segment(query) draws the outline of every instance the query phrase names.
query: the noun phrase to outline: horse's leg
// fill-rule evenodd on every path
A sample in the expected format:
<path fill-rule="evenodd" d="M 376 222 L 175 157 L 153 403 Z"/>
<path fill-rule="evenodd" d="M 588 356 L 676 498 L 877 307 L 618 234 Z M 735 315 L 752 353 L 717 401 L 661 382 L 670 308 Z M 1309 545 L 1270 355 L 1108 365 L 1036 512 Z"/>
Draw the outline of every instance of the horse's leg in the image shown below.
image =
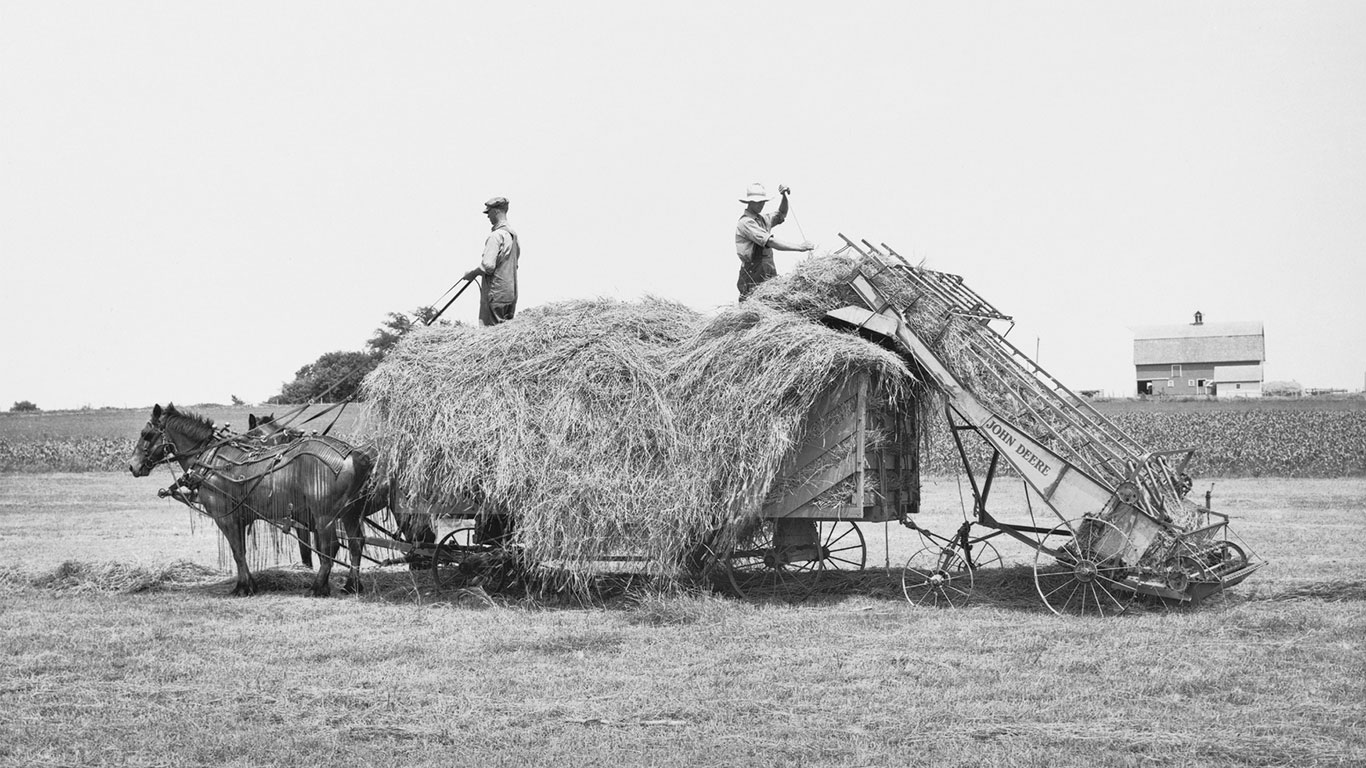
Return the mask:
<path fill-rule="evenodd" d="M 351 594 L 363 594 L 363 586 L 360 576 L 360 567 L 364 542 L 362 517 L 359 513 L 359 504 L 353 509 L 349 507 L 343 518 L 343 524 L 348 540 L 347 544 L 350 555 L 350 566 L 347 578 L 343 587 L 343 592 Z"/>
<path fill-rule="evenodd" d="M 237 569 L 237 578 L 235 586 L 231 594 L 235 596 L 248 596 L 254 594 L 256 590 L 254 579 L 248 570 L 245 553 L 245 536 L 246 528 L 249 524 L 242 515 L 227 515 L 222 517 L 215 517 L 215 521 L 227 541 Z"/>
<path fill-rule="evenodd" d="M 309 569 L 313 569 L 313 547 L 317 546 L 317 540 L 312 530 L 311 522 L 305 520 L 300 522 L 294 529 L 299 542 L 300 559 L 303 566 Z"/>
<path fill-rule="evenodd" d="M 429 538 L 428 533 L 429 526 L 425 524 L 426 516 L 417 511 L 409 512 L 404 512 L 392 507 L 391 512 L 395 521 L 400 540 L 409 545 L 405 557 L 410 570 L 421 570 L 430 566 L 430 559 L 418 553 L 423 545 L 434 543 L 434 534 Z"/>
<path fill-rule="evenodd" d="M 409 539 L 414 545 L 434 544 L 436 540 L 436 530 L 433 523 L 436 506 L 431 503 L 415 503 L 413 511 L 405 516 L 404 525 Z"/>
<path fill-rule="evenodd" d="M 310 509 L 295 510 L 291 523 L 295 525 L 296 534 L 299 539 L 301 562 L 305 567 L 310 569 L 314 568 L 313 559 L 313 553 L 318 544 L 318 540 L 314 518 Z"/>
<path fill-rule="evenodd" d="M 369 458 L 357 463 L 357 454 L 347 458 L 347 465 L 337 477 L 340 493 L 331 509 L 337 509 L 347 540 L 347 547 L 350 553 L 350 564 L 343 592 L 360 595 L 364 590 L 360 574 L 360 567 L 364 545 L 364 524 L 369 515 L 387 506 L 393 513 L 394 494 L 392 485 L 385 484 L 379 489 L 367 489 L 369 476 L 372 464 Z"/>
<path fill-rule="evenodd" d="M 437 539 L 436 531 L 430 514 L 416 515 L 409 521 L 413 531 L 410 538 L 416 552 L 419 548 L 425 552 L 432 552 Z M 431 561 L 430 557 L 419 557 L 410 562 L 410 569 L 425 569 L 430 567 Z"/>
<path fill-rule="evenodd" d="M 312 595 L 316 597 L 326 597 L 330 595 L 330 576 L 334 560 L 338 552 L 339 543 L 337 537 L 335 527 L 335 521 L 325 518 L 319 519 L 316 515 L 313 519 L 318 523 L 315 527 L 314 538 L 320 561 L 312 588 Z"/>
<path fill-rule="evenodd" d="M 333 504 L 328 507 L 339 511 L 335 520 L 340 520 L 347 540 L 346 545 L 351 556 L 347 576 L 343 586 L 343 592 L 349 594 L 359 594 L 363 592 L 359 569 L 364 542 L 363 535 L 364 521 L 368 515 L 376 511 L 376 500 L 373 495 L 365 493 L 363 481 L 356 482 L 354 468 L 348 468 L 338 475 L 339 486 L 343 489 L 339 495 L 333 498 Z M 334 520 L 333 527 L 335 531 L 336 524 Z"/>

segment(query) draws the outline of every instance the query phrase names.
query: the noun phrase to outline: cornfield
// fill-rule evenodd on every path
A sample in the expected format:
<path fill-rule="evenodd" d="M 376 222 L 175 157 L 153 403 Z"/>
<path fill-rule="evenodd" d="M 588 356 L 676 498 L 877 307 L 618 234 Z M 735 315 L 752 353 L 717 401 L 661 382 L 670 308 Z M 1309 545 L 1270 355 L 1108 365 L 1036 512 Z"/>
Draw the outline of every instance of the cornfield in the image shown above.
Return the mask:
<path fill-rule="evenodd" d="M 1366 476 L 1366 411 L 1356 409 L 1332 410 L 1285 409 L 1238 406 L 1225 408 L 1209 407 L 1188 411 L 1146 411 L 1139 405 L 1124 404 L 1124 409 L 1100 407 L 1101 412 L 1150 450 L 1196 448 L 1196 452 L 1187 472 L 1195 477 L 1278 477 L 1293 478 Z M 931 427 L 929 447 L 921 466 L 928 474 L 949 474 L 955 472 L 961 463 L 941 416 Z M 964 444 L 975 464 L 987 460 L 989 451 L 982 441 L 969 437 Z"/>
<path fill-rule="evenodd" d="M 1281 401 L 1265 400 L 1257 402 L 1191 403 L 1189 408 L 1167 404 L 1160 408 L 1142 402 L 1120 401 L 1097 403 L 1098 409 L 1150 449 L 1193 447 L 1198 449 L 1190 470 L 1195 477 L 1366 477 L 1366 410 L 1350 400 L 1327 403 L 1320 407 L 1292 407 Z M 95 472 L 125 471 L 131 449 L 149 408 L 115 411 L 93 411 L 88 417 L 75 413 L 44 413 L 17 417 L 0 413 L 0 473 Z M 957 452 L 941 423 L 932 427 L 928 449 L 923 458 L 923 471 L 932 474 L 952 474 L 958 466 Z M 245 418 L 230 413 L 232 420 L 245 426 Z M 976 451 L 975 440 L 969 440 L 968 447 Z M 61 428 L 46 428 L 57 422 Z"/>

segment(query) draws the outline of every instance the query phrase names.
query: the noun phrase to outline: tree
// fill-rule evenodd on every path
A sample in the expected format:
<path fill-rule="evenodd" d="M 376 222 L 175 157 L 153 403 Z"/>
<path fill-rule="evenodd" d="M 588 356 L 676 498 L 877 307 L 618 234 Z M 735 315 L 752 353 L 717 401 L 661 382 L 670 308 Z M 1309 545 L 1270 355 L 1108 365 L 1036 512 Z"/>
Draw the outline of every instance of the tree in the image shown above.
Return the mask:
<path fill-rule="evenodd" d="M 41 410 L 37 405 L 27 400 L 23 400 L 14 403 L 10 410 L 12 412 L 18 413 L 37 412 Z"/>
<path fill-rule="evenodd" d="M 437 310 L 431 307 L 419 307 L 410 314 L 398 312 L 390 312 L 387 318 L 367 343 L 367 348 L 381 359 L 411 330 L 431 324 Z M 440 326 L 448 326 L 452 324 L 444 320 L 438 320 L 434 324 Z"/>
<path fill-rule="evenodd" d="M 235 395 L 230 395 L 232 406 L 242 406 L 246 405 L 245 401 L 244 401 Z"/>
<path fill-rule="evenodd" d="M 379 363 L 379 357 L 371 353 L 335 351 L 323 354 L 314 362 L 304 366 L 297 371 L 294 380 L 283 385 L 281 393 L 267 400 L 271 404 L 289 404 L 313 402 L 336 402 L 349 399 L 357 395 L 362 379 Z"/>
<path fill-rule="evenodd" d="M 326 401 L 338 402 L 355 396 L 365 375 L 372 371 L 402 337 L 415 328 L 428 325 L 436 313 L 432 307 L 420 307 L 410 314 L 392 311 L 367 343 L 368 352 L 329 352 L 297 371 L 294 380 L 283 385 L 281 393 L 266 401 L 270 404 L 291 404 Z M 436 325 L 447 326 L 452 324 L 445 321 L 435 321 Z M 234 396 L 234 405 L 239 400 Z"/>
<path fill-rule="evenodd" d="M 1288 396 L 1295 397 L 1304 395 L 1304 388 L 1298 381 L 1292 380 L 1287 381 L 1277 381 L 1265 382 L 1263 385 L 1263 394 L 1270 396 Z"/>

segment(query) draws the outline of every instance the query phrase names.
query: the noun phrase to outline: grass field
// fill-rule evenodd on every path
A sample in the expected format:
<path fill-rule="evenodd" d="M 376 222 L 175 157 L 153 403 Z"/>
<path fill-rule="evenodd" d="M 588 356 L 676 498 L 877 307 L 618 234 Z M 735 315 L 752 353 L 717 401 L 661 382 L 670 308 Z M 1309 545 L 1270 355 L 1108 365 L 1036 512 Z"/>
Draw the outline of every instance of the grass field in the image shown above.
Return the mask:
<path fill-rule="evenodd" d="M 1044 611 L 1022 566 L 1001 570 L 973 607 L 953 612 L 914 608 L 899 597 L 894 572 L 877 571 L 802 606 L 748 604 L 695 591 L 664 595 L 638 589 L 604 607 L 563 608 L 433 591 L 425 574 L 392 568 L 366 570 L 369 594 L 360 598 L 302 598 L 308 575 L 285 564 L 261 572 L 263 595 L 229 599 L 229 574 L 219 569 L 216 531 L 153 491 L 165 478 L 136 480 L 122 473 L 0 475 L 0 645 L 0 765 L 432 765 L 592 765 L 1301 766 L 1366 764 L 1366 480 L 1222 480 L 1215 486 L 1215 507 L 1234 515 L 1237 533 L 1269 564 L 1219 604 L 1199 611 L 1143 609 L 1109 621 L 1060 618 Z M 957 483 L 953 478 L 926 479 L 924 526 L 950 532 L 962 517 Z M 899 563 L 919 542 L 910 530 L 869 528 L 870 564 Z M 1027 554 L 1006 549 L 1008 562 Z"/>

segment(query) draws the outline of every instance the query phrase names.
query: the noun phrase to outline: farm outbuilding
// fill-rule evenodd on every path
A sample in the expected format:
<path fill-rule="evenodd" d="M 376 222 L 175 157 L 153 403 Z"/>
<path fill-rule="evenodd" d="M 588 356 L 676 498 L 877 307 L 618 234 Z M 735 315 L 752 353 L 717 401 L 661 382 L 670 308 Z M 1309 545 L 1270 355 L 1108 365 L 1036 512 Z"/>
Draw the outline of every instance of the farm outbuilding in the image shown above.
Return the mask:
<path fill-rule="evenodd" d="M 1261 397 L 1264 378 L 1265 347 L 1263 322 L 1257 321 L 1204 322 L 1202 312 L 1196 312 L 1191 324 L 1143 326 L 1135 328 L 1134 355 L 1136 386 L 1138 395 L 1163 395 L 1170 396 L 1215 395 L 1221 397 Z"/>

